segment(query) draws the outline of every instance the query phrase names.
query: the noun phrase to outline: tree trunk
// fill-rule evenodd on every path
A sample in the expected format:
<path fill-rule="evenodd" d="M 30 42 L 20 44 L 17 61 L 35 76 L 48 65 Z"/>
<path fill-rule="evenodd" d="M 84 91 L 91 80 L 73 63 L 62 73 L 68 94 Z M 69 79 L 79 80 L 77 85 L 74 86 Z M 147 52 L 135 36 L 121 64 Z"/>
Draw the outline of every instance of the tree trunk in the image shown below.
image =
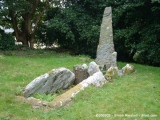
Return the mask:
<path fill-rule="evenodd" d="M 24 40 L 22 43 L 23 45 L 29 47 L 28 41 Z"/>
<path fill-rule="evenodd" d="M 16 35 L 16 38 L 17 42 L 22 42 L 22 44 L 29 47 L 28 41 L 27 40 L 25 36 L 23 35 Z M 17 34 L 16 32 L 15 34 Z"/>
<path fill-rule="evenodd" d="M 11 20 L 13 27 L 16 39 L 17 39 L 17 42 L 22 42 L 22 44 L 27 46 L 31 48 L 35 47 L 34 46 L 34 40 L 35 34 L 34 34 L 36 29 L 37 29 L 38 24 L 42 17 L 44 13 L 46 8 L 45 6 L 49 5 L 48 4 L 48 2 L 46 2 L 42 1 L 45 3 L 42 8 L 42 11 L 37 11 L 37 6 L 38 8 L 40 3 L 42 4 L 40 0 L 25 0 L 28 1 L 30 4 L 30 6 L 23 9 L 27 11 L 23 13 L 22 14 L 19 14 L 19 12 L 12 10 L 14 9 L 9 9 L 9 15 L 11 18 Z M 20 15 L 22 19 L 19 19 Z M 29 9 L 30 12 L 28 12 Z M 38 14 L 38 15 L 36 14 L 37 12 Z"/>
<path fill-rule="evenodd" d="M 29 42 L 30 44 L 30 48 L 33 48 L 34 46 L 34 36 L 36 35 L 32 34 L 31 33 Z"/>

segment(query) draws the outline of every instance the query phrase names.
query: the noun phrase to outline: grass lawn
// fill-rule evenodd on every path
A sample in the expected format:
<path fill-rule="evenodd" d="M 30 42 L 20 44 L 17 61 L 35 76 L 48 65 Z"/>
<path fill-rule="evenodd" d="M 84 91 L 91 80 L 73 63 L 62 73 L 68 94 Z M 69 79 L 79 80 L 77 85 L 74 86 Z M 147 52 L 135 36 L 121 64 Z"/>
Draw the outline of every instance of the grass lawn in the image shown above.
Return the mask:
<path fill-rule="evenodd" d="M 136 67 L 136 72 L 128 76 L 119 77 L 115 79 L 111 82 L 106 84 L 101 88 L 96 88 L 92 86 L 87 88 L 81 92 L 74 98 L 73 102 L 70 107 L 65 107 L 58 109 L 47 110 L 43 109 L 33 109 L 30 105 L 17 100 L 15 95 L 19 87 L 24 87 L 31 81 L 35 78 L 55 68 L 64 67 L 68 68 L 72 70 L 73 66 L 77 64 L 88 63 L 93 60 L 86 56 L 72 56 L 67 53 L 56 53 L 55 51 L 43 50 L 28 50 L 24 51 L 8 51 L 4 53 L 0 52 L 0 120 L 99 120 L 103 119 L 108 120 L 147 120 L 160 120 L 160 67 L 154 67 L 137 64 L 132 64 Z M 126 63 L 118 62 L 118 65 L 120 68 L 126 65 Z"/>

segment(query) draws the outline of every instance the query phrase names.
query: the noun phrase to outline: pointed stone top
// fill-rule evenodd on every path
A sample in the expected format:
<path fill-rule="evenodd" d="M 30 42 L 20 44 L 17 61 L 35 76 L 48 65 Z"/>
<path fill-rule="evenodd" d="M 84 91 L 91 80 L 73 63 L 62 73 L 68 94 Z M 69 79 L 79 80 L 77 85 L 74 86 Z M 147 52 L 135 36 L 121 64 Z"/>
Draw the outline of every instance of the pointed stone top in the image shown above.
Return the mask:
<path fill-rule="evenodd" d="M 106 7 L 104 11 L 103 17 L 106 17 L 111 14 L 112 10 L 112 8 L 110 7 Z"/>
<path fill-rule="evenodd" d="M 101 68 L 103 68 L 107 69 L 111 67 L 112 66 L 116 67 L 116 61 L 117 53 L 115 53 L 114 45 L 113 40 L 112 19 L 112 8 L 110 7 L 106 7 L 104 11 L 101 27 L 100 34 L 99 44 L 97 48 L 97 55 L 96 60 L 95 60 L 98 65 L 100 65 Z"/>

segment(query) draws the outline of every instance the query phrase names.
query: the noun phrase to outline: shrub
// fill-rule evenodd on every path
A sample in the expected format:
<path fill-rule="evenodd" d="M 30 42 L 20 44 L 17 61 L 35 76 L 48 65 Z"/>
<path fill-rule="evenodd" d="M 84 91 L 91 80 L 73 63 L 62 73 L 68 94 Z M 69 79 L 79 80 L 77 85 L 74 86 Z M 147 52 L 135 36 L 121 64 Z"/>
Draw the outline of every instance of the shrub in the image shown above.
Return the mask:
<path fill-rule="evenodd" d="M 13 50 L 15 47 L 15 42 L 14 37 L 10 34 L 8 34 L 2 33 L 0 37 L 0 49 L 3 50 Z"/>

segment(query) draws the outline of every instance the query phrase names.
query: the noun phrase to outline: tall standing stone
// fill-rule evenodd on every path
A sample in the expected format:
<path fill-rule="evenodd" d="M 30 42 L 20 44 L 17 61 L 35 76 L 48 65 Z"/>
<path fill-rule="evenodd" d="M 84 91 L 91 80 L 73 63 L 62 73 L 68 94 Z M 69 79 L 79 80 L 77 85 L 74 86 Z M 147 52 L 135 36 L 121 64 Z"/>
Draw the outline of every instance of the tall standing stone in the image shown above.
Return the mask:
<path fill-rule="evenodd" d="M 104 69 L 109 69 L 112 65 L 112 67 L 116 67 L 117 66 L 116 64 L 117 58 L 117 54 L 114 49 L 113 37 L 112 22 L 112 11 L 111 7 L 106 7 L 104 13 L 102 21 L 100 35 L 99 44 L 97 50 L 97 56 L 95 62 L 99 65 Z"/>

